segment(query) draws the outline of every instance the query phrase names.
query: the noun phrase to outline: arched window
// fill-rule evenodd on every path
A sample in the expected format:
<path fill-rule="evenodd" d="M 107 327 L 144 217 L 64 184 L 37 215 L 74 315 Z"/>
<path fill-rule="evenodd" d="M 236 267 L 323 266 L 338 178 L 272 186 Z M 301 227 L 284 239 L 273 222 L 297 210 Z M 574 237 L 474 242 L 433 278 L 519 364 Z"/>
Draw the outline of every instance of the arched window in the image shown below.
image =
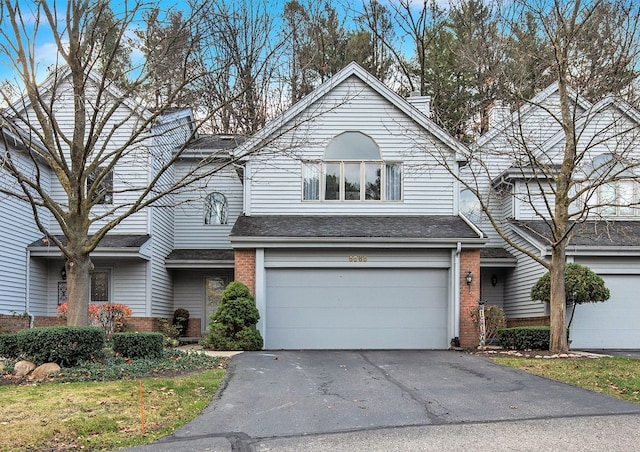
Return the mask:
<path fill-rule="evenodd" d="M 228 206 L 226 196 L 219 192 L 212 192 L 205 197 L 204 206 L 204 224 L 211 225 L 220 225 L 227 224 L 228 220 Z"/>
<path fill-rule="evenodd" d="M 372 138 L 360 132 L 348 131 L 335 136 L 325 149 L 323 161 L 303 162 L 303 200 L 350 201 L 400 201 L 402 197 L 402 164 L 393 162 L 383 162 L 377 143 Z"/>

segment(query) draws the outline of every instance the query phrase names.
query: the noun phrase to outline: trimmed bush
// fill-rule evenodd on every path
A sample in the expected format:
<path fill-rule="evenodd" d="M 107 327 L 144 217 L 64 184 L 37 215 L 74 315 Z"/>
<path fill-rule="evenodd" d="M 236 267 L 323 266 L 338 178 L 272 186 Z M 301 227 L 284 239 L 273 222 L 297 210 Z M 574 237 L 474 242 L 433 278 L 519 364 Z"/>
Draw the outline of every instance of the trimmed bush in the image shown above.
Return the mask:
<path fill-rule="evenodd" d="M 2 334 L 0 337 L 0 357 L 7 358 L 17 358 L 20 353 L 18 345 L 17 334 Z"/>
<path fill-rule="evenodd" d="M 142 332 L 132 333 L 114 333 L 111 338 L 111 344 L 114 352 L 124 357 L 133 359 L 142 358 L 151 358 L 153 359 L 162 357 L 164 352 L 164 335 L 161 333 L 146 333 Z"/>
<path fill-rule="evenodd" d="M 235 281 L 228 285 L 221 295 L 221 303 L 217 310 L 210 318 L 210 322 L 208 326 L 209 333 L 201 344 L 207 348 L 212 348 L 218 350 L 261 350 L 263 346 L 263 340 L 256 326 L 260 316 L 253 299 L 247 286 L 239 282 Z"/>
<path fill-rule="evenodd" d="M 20 352 L 28 359 L 38 364 L 49 362 L 54 362 L 62 366 L 75 366 L 78 362 L 90 360 L 101 355 L 105 344 L 105 331 L 98 327 L 86 327 L 56 326 L 54 327 L 42 327 L 23 330 L 17 333 L 17 341 Z"/>
<path fill-rule="evenodd" d="M 506 349 L 513 349 L 524 350 L 528 349 L 545 350 L 549 350 L 550 332 L 550 326 L 529 326 L 525 327 L 504 328 L 498 330 L 498 338 L 500 346 Z M 567 337 L 569 334 L 569 330 L 567 330 Z"/>

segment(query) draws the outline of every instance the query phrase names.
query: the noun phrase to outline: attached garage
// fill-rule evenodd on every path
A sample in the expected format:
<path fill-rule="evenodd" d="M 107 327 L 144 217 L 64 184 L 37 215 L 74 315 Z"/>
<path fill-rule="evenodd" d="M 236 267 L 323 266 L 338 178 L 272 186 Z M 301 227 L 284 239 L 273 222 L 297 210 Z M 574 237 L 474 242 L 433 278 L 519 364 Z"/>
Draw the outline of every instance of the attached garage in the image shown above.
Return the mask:
<path fill-rule="evenodd" d="M 267 270 L 266 275 L 265 349 L 441 349 L 448 347 L 448 292 L 449 278 L 447 269 L 370 268 L 366 269 L 340 268 L 278 268 Z"/>
<path fill-rule="evenodd" d="M 236 255 L 235 278 L 255 287 L 255 301 L 261 317 L 257 327 L 263 335 L 264 349 L 448 349 L 453 338 L 459 337 L 461 344 L 476 344 L 475 331 L 468 316 L 462 317 L 461 312 L 477 305 L 479 294 L 478 278 L 461 290 L 461 264 L 465 271 L 479 276 L 479 248 L 485 244 L 485 237 L 460 217 L 452 216 L 243 216 L 238 218 L 230 236 Z"/>
<path fill-rule="evenodd" d="M 597 263 L 584 263 L 602 276 L 611 293 L 610 299 L 603 303 L 584 304 L 577 307 L 571 328 L 571 347 L 575 349 L 593 348 L 598 349 L 635 349 L 640 348 L 640 272 L 636 274 L 606 274 L 607 268 L 599 267 Z M 629 262 L 626 272 L 631 272 L 636 265 Z M 572 313 L 569 309 L 568 316 Z"/>

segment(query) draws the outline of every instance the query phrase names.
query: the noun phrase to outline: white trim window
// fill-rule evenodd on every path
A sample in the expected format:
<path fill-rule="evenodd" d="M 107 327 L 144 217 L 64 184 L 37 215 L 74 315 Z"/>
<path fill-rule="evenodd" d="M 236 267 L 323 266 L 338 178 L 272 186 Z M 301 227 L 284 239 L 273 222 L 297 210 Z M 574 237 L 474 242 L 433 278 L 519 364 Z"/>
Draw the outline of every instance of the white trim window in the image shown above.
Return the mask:
<path fill-rule="evenodd" d="M 598 202 L 600 206 L 600 213 L 604 216 L 631 216 L 635 215 L 635 182 L 631 180 L 619 180 L 614 182 L 604 184 L 598 187 Z"/>
<path fill-rule="evenodd" d="M 635 216 L 637 203 L 636 184 L 633 172 L 618 158 L 612 154 L 606 153 L 595 157 L 592 162 L 594 179 L 601 185 L 597 185 L 597 202 L 601 216 Z"/>
<path fill-rule="evenodd" d="M 226 196 L 219 192 L 212 192 L 205 197 L 204 204 L 204 225 L 226 225 L 228 222 L 228 204 Z"/>
<path fill-rule="evenodd" d="M 335 137 L 325 149 L 324 161 L 303 161 L 302 166 L 302 200 L 308 201 L 402 201 L 403 168 L 402 164 L 397 162 L 383 162 L 377 144 L 369 137 L 359 132 L 345 132 Z"/>

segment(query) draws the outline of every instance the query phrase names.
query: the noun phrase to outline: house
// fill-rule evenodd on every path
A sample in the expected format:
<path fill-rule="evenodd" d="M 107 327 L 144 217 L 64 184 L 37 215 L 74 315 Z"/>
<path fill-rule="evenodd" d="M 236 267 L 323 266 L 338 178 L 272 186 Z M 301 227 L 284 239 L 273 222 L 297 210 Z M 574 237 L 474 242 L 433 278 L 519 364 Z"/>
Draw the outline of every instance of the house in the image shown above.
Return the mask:
<path fill-rule="evenodd" d="M 640 306 L 635 295 L 640 292 L 640 213 L 638 206 L 637 162 L 639 157 L 639 137 L 640 113 L 627 104 L 609 98 L 594 104 L 574 93 L 572 109 L 575 116 L 580 160 L 575 175 L 577 183 L 573 193 L 582 192 L 572 207 L 574 228 L 566 251 L 567 261 L 586 265 L 603 277 L 612 297 L 605 303 L 585 304 L 576 307 L 570 334 L 571 348 L 637 348 L 640 344 Z M 477 185 L 505 233 L 525 250 L 549 260 L 551 256 L 550 230 L 546 222 L 553 207 L 551 193 L 553 185 L 547 176 L 559 163 L 564 144 L 564 135 L 553 115 L 559 115 L 558 86 L 554 83 L 512 114 L 506 106 L 498 104 L 491 113 L 493 128 L 478 140 L 474 151 L 483 162 L 482 168 L 469 166 L 463 176 L 470 182 L 474 173 L 482 182 Z M 521 251 L 507 245 L 489 224 L 487 217 L 478 213 L 471 195 L 463 193 L 463 209 L 489 237 L 488 244 L 481 252 L 481 298 L 504 309 L 510 326 L 549 324 L 549 308 L 547 303 L 531 300 L 530 288 L 547 270 Z M 567 307 L 567 322 L 571 317 L 574 306 Z M 536 159 L 520 160 L 527 152 Z"/>
<path fill-rule="evenodd" d="M 459 212 L 459 183 L 442 165 L 442 159 L 455 168 L 465 148 L 428 119 L 428 97 L 401 98 L 356 64 L 351 64 L 244 143 L 236 137 L 197 136 L 174 164 L 170 174 L 176 182 L 186 175 L 216 167 L 217 171 L 171 196 L 168 202 L 138 211 L 106 236 L 92 255 L 95 266 L 91 286 L 92 301 L 125 303 L 133 309 L 133 328 L 154 330 L 156 318 L 169 318 L 175 308 L 187 308 L 191 314 L 188 336 L 201 335 L 224 287 L 233 278 L 246 283 L 254 293 L 261 318 L 259 325 L 267 348 L 447 348 L 453 343 L 472 347 L 478 339 L 467 312 L 477 305 L 479 293 L 479 258 L 486 236 Z M 57 305 L 65 300 L 64 264 L 59 251 L 34 229 L 19 246 L 26 266 L 23 292 L 1 307 L 6 315 L 9 309 L 30 314 L 36 326 L 54 322 Z M 165 155 L 190 136 L 190 112 L 174 111 L 161 116 L 148 136 L 132 153 L 139 157 L 115 165 L 103 207 L 118 203 L 124 184 L 141 184 L 153 177 L 158 155 Z M 120 117 L 134 120 L 146 114 L 131 103 L 124 103 Z M 63 83 L 54 86 L 61 111 L 68 100 Z M 56 180 L 49 174 L 52 196 L 62 196 Z M 120 126 L 114 145 L 127 137 L 127 128 Z M 60 234 L 52 221 L 47 227 Z M 9 217 L 13 209 L 5 205 Z"/>
<path fill-rule="evenodd" d="M 479 256 L 486 236 L 459 212 L 459 184 L 439 159 L 456 168 L 463 146 L 428 119 L 428 99 L 421 97 L 401 98 L 355 63 L 349 65 L 233 151 L 238 159 L 248 155 L 244 171 L 244 214 L 237 219 L 229 235 L 235 258 L 235 278 L 252 288 L 261 317 L 258 325 L 268 349 L 353 349 L 446 348 L 459 340 L 463 346 L 473 346 L 478 340 L 467 311 L 478 304 Z M 261 154 L 250 155 L 258 147 Z"/>

